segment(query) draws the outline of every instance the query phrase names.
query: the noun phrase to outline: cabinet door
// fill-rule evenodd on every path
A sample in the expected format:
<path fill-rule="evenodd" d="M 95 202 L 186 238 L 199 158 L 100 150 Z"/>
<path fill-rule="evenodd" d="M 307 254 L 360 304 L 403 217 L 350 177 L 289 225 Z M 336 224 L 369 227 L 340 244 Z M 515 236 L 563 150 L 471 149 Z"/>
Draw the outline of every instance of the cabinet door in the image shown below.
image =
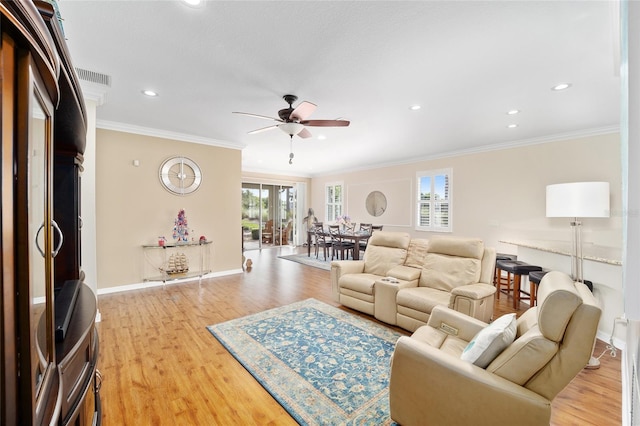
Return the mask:
<path fill-rule="evenodd" d="M 53 224 L 51 214 L 51 106 L 35 83 L 30 98 L 31 113 L 29 117 L 28 132 L 29 156 L 28 173 L 29 179 L 28 184 L 30 205 L 28 209 L 28 229 L 30 245 L 30 264 L 29 272 L 32 338 L 40 334 L 39 338 L 34 339 L 31 355 L 32 375 L 36 399 L 39 395 L 53 357 L 54 349 L 52 334 L 48 331 L 53 329 L 51 310 L 52 293 L 52 270 Z M 40 318 L 44 318 L 43 328 L 39 328 Z"/>
<path fill-rule="evenodd" d="M 19 54 L 18 70 L 17 125 L 16 143 L 17 147 L 17 193 L 18 293 L 20 320 L 20 375 L 30 381 L 20 380 L 21 422 L 38 424 L 51 415 L 51 390 L 57 386 L 58 377 L 56 373 L 54 329 L 53 258 L 62 241 L 61 235 L 54 238 L 56 226 L 52 216 L 52 127 L 53 107 L 29 54 Z M 31 419 L 24 418 L 31 413 Z"/>

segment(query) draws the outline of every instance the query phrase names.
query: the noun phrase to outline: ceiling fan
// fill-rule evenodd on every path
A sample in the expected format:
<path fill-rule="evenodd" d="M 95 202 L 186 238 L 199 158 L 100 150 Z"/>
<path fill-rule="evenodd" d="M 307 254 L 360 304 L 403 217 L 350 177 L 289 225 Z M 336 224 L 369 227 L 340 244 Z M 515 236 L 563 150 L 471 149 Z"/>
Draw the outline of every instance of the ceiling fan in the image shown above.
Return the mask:
<path fill-rule="evenodd" d="M 250 134 L 254 134 L 273 129 L 278 128 L 287 134 L 292 138 L 296 135 L 302 138 L 308 138 L 312 136 L 305 126 L 318 127 L 342 127 L 349 126 L 350 122 L 346 120 L 339 119 L 333 120 L 310 120 L 306 119 L 315 111 L 317 105 L 306 101 L 301 102 L 295 109 L 292 105 L 298 98 L 294 95 L 288 94 L 282 97 L 290 106 L 278 111 L 279 118 L 275 118 L 256 114 L 240 112 L 233 112 L 233 113 L 275 121 L 279 123 L 273 125 L 248 132 Z"/>

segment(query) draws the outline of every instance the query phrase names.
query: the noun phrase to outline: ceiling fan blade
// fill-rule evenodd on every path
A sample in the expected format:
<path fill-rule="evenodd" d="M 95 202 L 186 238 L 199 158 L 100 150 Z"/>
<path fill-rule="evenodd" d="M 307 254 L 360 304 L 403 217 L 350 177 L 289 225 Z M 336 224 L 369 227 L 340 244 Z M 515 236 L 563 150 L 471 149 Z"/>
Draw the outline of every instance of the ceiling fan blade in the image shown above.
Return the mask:
<path fill-rule="evenodd" d="M 299 122 L 305 126 L 324 127 L 345 127 L 350 125 L 350 121 L 346 120 L 305 120 Z"/>
<path fill-rule="evenodd" d="M 248 132 L 248 134 L 254 134 L 269 130 L 273 129 L 278 128 L 278 125 L 274 125 L 270 126 L 258 129 Z"/>
<path fill-rule="evenodd" d="M 308 138 L 312 137 L 312 134 L 308 131 L 309 130 L 305 128 L 296 135 L 300 137 L 301 138 Z"/>
<path fill-rule="evenodd" d="M 308 117 L 314 112 L 317 107 L 315 104 L 305 101 L 301 102 L 291 113 L 289 118 L 292 120 L 304 120 Z"/>
<path fill-rule="evenodd" d="M 283 121 L 278 118 L 277 118 L 261 115 L 249 113 L 239 112 L 233 112 L 231 113 L 238 114 L 253 117 L 281 122 Z"/>

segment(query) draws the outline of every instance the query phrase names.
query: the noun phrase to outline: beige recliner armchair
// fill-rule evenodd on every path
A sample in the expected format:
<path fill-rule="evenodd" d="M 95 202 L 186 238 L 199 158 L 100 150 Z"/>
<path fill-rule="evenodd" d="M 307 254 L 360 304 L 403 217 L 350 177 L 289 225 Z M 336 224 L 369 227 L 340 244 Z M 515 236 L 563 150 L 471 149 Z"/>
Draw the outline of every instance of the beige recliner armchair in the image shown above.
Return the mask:
<path fill-rule="evenodd" d="M 446 306 L 487 323 L 493 315 L 494 295 L 497 289 L 492 285 L 496 258 L 495 248 L 486 247 L 480 239 L 448 237 L 435 237 L 430 240 L 419 280 L 416 286 L 399 286 L 396 297 L 396 324 L 405 329 L 413 331 L 426 324 L 434 306 Z M 381 284 L 382 288 L 387 284 Z"/>
<path fill-rule="evenodd" d="M 458 425 L 462 424 L 485 425 L 549 425 L 552 400 L 589 361 L 601 312 L 593 296 L 584 284 L 575 282 L 566 274 L 554 271 L 545 275 L 539 286 L 538 305 L 528 310 L 516 321 L 515 340 L 483 368 L 460 358 L 469 343 L 487 324 L 445 307 L 435 307 L 428 324 L 418 329 L 411 337 L 403 336 L 398 340 L 392 360 L 390 380 L 390 411 L 392 419 L 402 425 Z"/>
<path fill-rule="evenodd" d="M 363 259 L 356 261 L 335 261 L 331 263 L 331 274 L 332 290 L 335 300 L 343 305 L 374 316 L 375 300 L 374 286 L 376 282 L 390 275 L 397 278 L 411 280 L 415 286 L 420 274 L 419 270 L 403 266 L 407 253 L 410 241 L 409 233 L 377 231 L 370 237 Z M 393 302 L 393 312 L 395 312 L 395 299 Z"/>

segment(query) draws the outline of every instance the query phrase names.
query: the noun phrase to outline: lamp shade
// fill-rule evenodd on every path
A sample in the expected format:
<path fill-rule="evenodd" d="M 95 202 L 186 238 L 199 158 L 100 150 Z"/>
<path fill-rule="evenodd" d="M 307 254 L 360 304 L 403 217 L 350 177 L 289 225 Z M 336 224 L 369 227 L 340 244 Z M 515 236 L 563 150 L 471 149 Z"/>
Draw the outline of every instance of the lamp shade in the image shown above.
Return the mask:
<path fill-rule="evenodd" d="M 291 136 L 296 135 L 301 132 L 304 128 L 304 125 L 299 123 L 293 122 L 287 122 L 285 123 L 279 124 L 278 127 L 287 134 Z"/>
<path fill-rule="evenodd" d="M 610 217 L 609 186 L 609 182 L 576 182 L 574 183 L 569 183 L 549 185 L 546 188 L 546 217 L 564 217 L 585 218 Z"/>

